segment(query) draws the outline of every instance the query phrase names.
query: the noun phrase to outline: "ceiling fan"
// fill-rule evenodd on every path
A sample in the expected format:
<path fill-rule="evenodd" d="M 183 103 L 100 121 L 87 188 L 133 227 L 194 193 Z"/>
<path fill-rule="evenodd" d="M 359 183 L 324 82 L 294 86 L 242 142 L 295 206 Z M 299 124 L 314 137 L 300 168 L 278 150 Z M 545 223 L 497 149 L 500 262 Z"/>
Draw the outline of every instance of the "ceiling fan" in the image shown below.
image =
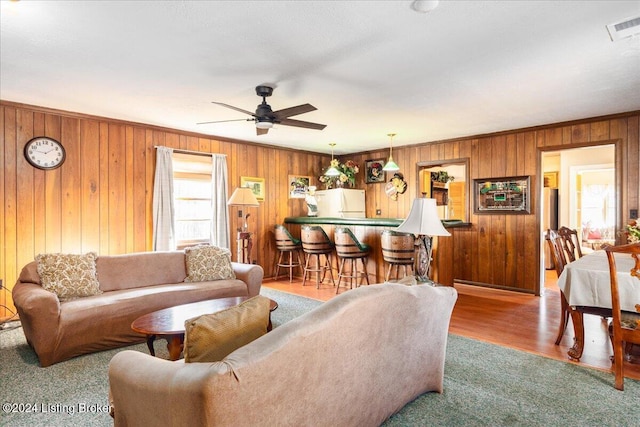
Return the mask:
<path fill-rule="evenodd" d="M 262 85 L 256 86 L 256 94 L 262 98 L 262 103 L 258 105 L 255 113 L 223 103 L 213 101 L 212 103 L 250 115 L 253 118 L 202 122 L 196 124 L 206 124 L 236 121 L 254 121 L 256 124 L 256 129 L 257 135 L 262 135 L 267 133 L 270 128 L 275 124 L 321 130 L 325 128 L 326 125 L 292 119 L 289 117 L 313 111 L 317 108 L 309 104 L 304 104 L 275 111 L 272 111 L 271 106 L 266 102 L 266 98 L 272 95 L 274 88 L 270 86 Z"/>

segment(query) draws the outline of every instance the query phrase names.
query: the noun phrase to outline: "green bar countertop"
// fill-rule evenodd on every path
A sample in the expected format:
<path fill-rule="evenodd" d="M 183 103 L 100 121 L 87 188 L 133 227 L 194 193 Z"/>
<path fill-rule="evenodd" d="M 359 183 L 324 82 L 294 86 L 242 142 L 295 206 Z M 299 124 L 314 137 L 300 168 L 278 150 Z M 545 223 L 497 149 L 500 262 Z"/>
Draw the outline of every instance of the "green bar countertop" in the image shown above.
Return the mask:
<path fill-rule="evenodd" d="M 362 226 L 398 227 L 405 219 L 385 218 L 349 218 L 327 217 L 313 217 L 305 216 L 303 217 L 286 217 L 283 223 L 304 225 L 313 224 L 341 225 Z M 442 220 L 444 228 L 467 227 L 471 225 L 470 223 L 466 223 L 461 220 Z"/>

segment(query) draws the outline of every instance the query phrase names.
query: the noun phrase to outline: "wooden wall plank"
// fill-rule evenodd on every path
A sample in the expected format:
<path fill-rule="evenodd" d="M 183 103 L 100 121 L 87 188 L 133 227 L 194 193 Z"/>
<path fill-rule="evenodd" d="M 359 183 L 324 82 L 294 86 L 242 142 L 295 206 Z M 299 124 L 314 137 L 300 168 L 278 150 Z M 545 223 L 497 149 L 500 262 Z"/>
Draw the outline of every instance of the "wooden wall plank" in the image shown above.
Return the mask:
<path fill-rule="evenodd" d="M 108 241 L 109 253 L 114 254 L 121 254 L 126 253 L 126 233 L 127 229 L 126 216 L 126 157 L 125 134 L 125 126 L 121 124 L 109 123 L 108 152 L 108 160 L 107 164 L 102 166 L 108 168 L 109 172 L 108 185 L 109 190 L 108 199 L 108 218 L 109 233 Z"/>
<path fill-rule="evenodd" d="M 34 169 L 26 160 L 23 154 L 23 150 L 24 144 L 35 136 L 33 132 L 33 112 L 22 110 L 18 110 L 16 118 L 17 122 L 17 142 L 15 146 L 15 165 L 17 174 L 16 189 L 17 193 L 16 208 L 17 215 L 16 220 L 17 232 L 16 237 L 20 250 L 16 259 L 17 263 L 24 264 L 34 259 L 28 255 L 34 253 L 34 228 L 35 224 L 34 217 Z"/>
<path fill-rule="evenodd" d="M 147 182 L 146 168 L 147 162 L 147 151 L 144 128 L 136 127 L 133 130 L 132 156 L 133 158 L 132 195 L 131 208 L 133 216 L 132 220 L 133 224 L 133 234 L 132 238 L 133 252 L 141 252 L 146 250 L 146 214 L 147 206 L 146 202 Z"/>
<path fill-rule="evenodd" d="M 17 113 L 15 108 L 8 107 L 4 109 L 3 120 L 2 145 L 3 169 L 2 188 L 1 193 L 3 197 L 2 204 L 2 233 L 1 239 L 2 261 L 0 275 L 3 279 L 3 286 L 11 289 L 15 280 L 19 266 L 18 257 L 27 257 L 19 252 L 17 244 L 17 225 L 16 221 L 17 215 L 17 169 L 16 165 L 17 153 Z M 12 302 L 5 298 L 7 292 L 0 292 L 5 305 L 13 308 Z M 8 315 L 5 310 L 4 316 L 0 311 L 0 316 L 4 317 Z"/>
<path fill-rule="evenodd" d="M 80 157 L 82 159 L 81 181 L 80 185 L 82 193 L 81 198 L 81 231 L 82 237 L 81 241 L 82 253 L 94 251 L 100 253 L 100 231 L 96 232 L 96 226 L 100 227 L 100 123 L 94 120 L 81 121 L 80 134 Z"/>
<path fill-rule="evenodd" d="M 82 253 L 81 242 L 81 201 L 82 191 L 79 191 L 81 180 L 82 159 L 80 153 L 80 136 L 79 119 L 67 117 L 61 117 L 61 141 L 64 141 L 67 157 L 64 168 L 60 168 L 61 178 L 62 242 L 61 251 L 67 253 Z"/>
<path fill-rule="evenodd" d="M 99 204 L 100 208 L 99 225 L 100 232 L 99 239 L 100 245 L 99 250 L 99 254 L 110 254 L 109 249 L 109 242 L 106 236 L 110 234 L 109 225 L 109 168 L 107 167 L 109 160 L 109 124 L 102 120 L 99 124 Z"/>
<path fill-rule="evenodd" d="M 46 252 L 51 253 L 61 252 L 62 248 L 62 193 L 61 170 L 65 167 L 64 163 L 60 168 L 54 170 L 46 171 L 45 176 L 45 202 L 47 207 L 45 220 L 46 228 Z M 45 114 L 45 135 L 53 138 L 65 144 L 61 139 L 61 116 L 50 114 Z"/>
<path fill-rule="evenodd" d="M 34 220 L 34 254 L 46 253 L 46 235 L 47 231 L 46 226 L 46 189 L 45 178 L 46 172 L 42 170 L 34 169 L 33 174 Z M 43 113 L 34 113 L 33 131 L 34 135 L 45 135 L 45 118 Z"/>

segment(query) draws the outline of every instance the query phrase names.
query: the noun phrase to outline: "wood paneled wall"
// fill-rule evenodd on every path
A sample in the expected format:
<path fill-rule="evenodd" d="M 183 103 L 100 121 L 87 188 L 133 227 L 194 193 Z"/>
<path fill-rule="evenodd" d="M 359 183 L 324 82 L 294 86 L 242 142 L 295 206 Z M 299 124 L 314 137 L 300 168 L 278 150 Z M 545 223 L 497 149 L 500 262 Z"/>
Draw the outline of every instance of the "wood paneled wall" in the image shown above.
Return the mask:
<path fill-rule="evenodd" d="M 418 195 L 418 173 L 415 162 L 470 158 L 469 179 L 531 175 L 531 214 L 525 215 L 486 214 L 470 216 L 471 227 L 451 229 L 452 235 L 447 245 L 453 244 L 453 278 L 467 282 L 539 294 L 541 277 L 540 251 L 542 242 L 541 223 L 538 204 L 541 191 L 541 152 L 603 144 L 616 143 L 616 162 L 618 205 L 618 230 L 628 222 L 630 209 L 638 209 L 640 204 L 640 144 L 639 129 L 640 111 L 630 113 L 492 134 L 409 146 L 394 147 L 394 156 L 410 188 L 394 202 L 384 194 L 384 184 L 365 184 L 363 173 L 358 179 L 358 187 L 367 189 L 367 217 L 374 217 L 377 209 L 381 209 L 381 217 L 403 218 L 408 213 L 412 199 Z M 351 156 L 353 160 L 360 164 L 369 159 L 388 157 L 388 149 Z M 469 207 L 473 213 L 473 196 Z"/>
<path fill-rule="evenodd" d="M 0 101 L 0 162 L 3 166 L 0 176 L 0 276 L 5 286 L 11 290 L 22 267 L 39 253 L 52 252 L 117 254 L 151 250 L 153 180 L 156 145 L 228 155 L 229 193 L 240 183 L 240 176 L 264 177 L 266 181 L 266 198 L 259 208 L 250 208 L 249 226 L 254 233 L 253 258 L 264 267 L 267 278 L 273 273 L 273 263 L 276 252 L 271 229 L 287 216 L 306 215 L 304 199 L 288 199 L 288 174 L 318 176 L 331 156 L 217 138 L 169 129 Z M 357 176 L 357 187 L 367 190 L 367 216 L 375 217 L 378 208 L 381 217 L 404 218 L 416 193 L 417 177 L 416 162 L 470 157 L 470 178 L 532 175 L 532 213 L 528 215 L 471 215 L 472 227 L 453 231 L 454 277 L 468 281 L 536 293 L 540 288 L 540 219 L 537 211 L 538 195 L 537 190 L 541 150 L 573 147 L 616 141 L 620 224 L 628 218 L 629 209 L 638 208 L 640 197 L 639 111 L 627 114 L 531 129 L 394 148 L 394 155 L 409 185 L 408 191 L 394 202 L 385 195 L 384 184 L 365 184 L 363 172 Z M 24 144 L 34 136 L 49 136 L 61 141 L 68 152 L 63 166 L 53 171 L 41 171 L 30 167 L 22 153 Z M 365 160 L 388 157 L 388 149 L 345 156 L 363 165 Z M 0 305 L 14 309 L 9 292 L 1 290 Z M 232 231 L 238 225 L 237 208 L 231 207 Z M 0 307 L 0 319 L 9 313 Z M 231 247 L 235 257 L 234 240 Z"/>
<path fill-rule="evenodd" d="M 304 199 L 288 199 L 288 174 L 317 176 L 323 164 L 328 163 L 331 156 L 234 141 L 225 141 L 206 136 L 138 124 L 11 103 L 2 101 L 0 105 L 0 162 L 3 166 L 0 179 L 0 277 L 7 288 L 12 288 L 23 266 L 34 259 L 37 254 L 48 252 L 116 254 L 152 250 L 152 202 L 155 159 L 155 146 L 162 145 L 181 149 L 226 155 L 229 175 L 229 195 L 239 185 L 241 176 L 265 177 L 266 201 L 257 208 L 250 208 L 249 228 L 255 231 L 253 257 L 270 275 L 275 252 L 271 229 L 276 222 L 282 222 L 285 216 L 306 215 Z M 33 136 L 50 136 L 62 142 L 67 152 L 66 160 L 60 168 L 48 172 L 33 168 L 24 160 L 23 147 Z M 0 319 L 9 315 L 4 306 L 14 309 L 9 291 L 0 290 Z M 239 225 L 238 208 L 230 207 L 233 259 L 236 253 L 235 228 Z"/>

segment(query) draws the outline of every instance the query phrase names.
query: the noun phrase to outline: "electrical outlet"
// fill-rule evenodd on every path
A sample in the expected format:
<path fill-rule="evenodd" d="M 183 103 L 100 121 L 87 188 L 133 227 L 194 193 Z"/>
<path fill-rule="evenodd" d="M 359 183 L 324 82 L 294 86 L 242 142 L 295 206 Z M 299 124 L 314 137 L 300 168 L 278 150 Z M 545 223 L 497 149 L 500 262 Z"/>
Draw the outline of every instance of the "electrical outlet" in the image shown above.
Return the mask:
<path fill-rule="evenodd" d="M 243 213 L 242 210 L 239 210 L 238 213 L 238 217 L 241 218 L 243 217 Z"/>
<path fill-rule="evenodd" d="M 631 209 L 630 212 L 630 217 L 634 219 L 638 218 L 638 209 Z"/>

